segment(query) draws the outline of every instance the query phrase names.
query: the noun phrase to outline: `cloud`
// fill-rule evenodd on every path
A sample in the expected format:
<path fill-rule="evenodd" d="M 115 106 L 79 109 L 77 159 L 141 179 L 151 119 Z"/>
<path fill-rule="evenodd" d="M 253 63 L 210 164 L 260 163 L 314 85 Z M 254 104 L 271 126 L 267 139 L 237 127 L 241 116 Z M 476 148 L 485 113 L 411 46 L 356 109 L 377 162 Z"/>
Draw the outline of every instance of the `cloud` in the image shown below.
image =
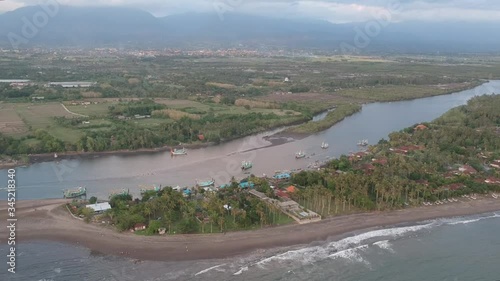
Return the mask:
<path fill-rule="evenodd" d="M 248 14 L 264 15 L 276 17 L 322 19 L 337 23 L 358 22 L 367 21 L 381 15 L 389 13 L 392 21 L 464 21 L 471 22 L 500 21 L 500 1 L 496 0 L 369 0 L 227 0 L 91 0 L 57 0 L 61 5 L 84 6 L 122 6 L 139 8 L 150 12 L 157 16 L 161 16 L 189 12 L 212 12 L 216 13 L 218 9 Z M 35 5 L 42 1 L 50 0 L 7 0 L 0 3 L 0 12 L 10 10 L 27 5 Z M 395 3 L 401 8 L 396 10 L 390 8 Z"/>

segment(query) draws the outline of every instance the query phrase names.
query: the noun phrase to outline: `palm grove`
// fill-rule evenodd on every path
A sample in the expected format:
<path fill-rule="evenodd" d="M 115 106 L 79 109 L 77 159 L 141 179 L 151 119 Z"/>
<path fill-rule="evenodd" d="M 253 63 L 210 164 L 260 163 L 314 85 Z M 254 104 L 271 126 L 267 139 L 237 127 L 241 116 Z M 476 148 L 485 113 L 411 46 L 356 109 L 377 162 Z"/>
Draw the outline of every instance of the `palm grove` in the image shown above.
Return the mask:
<path fill-rule="evenodd" d="M 343 156 L 328 163 L 326 167 L 318 171 L 303 171 L 294 175 L 291 182 L 300 188 L 298 192 L 291 195 L 298 203 L 326 217 L 335 215 L 376 210 L 386 210 L 418 205 L 425 201 L 434 201 L 470 193 L 485 193 L 489 191 L 500 191 L 500 185 L 485 183 L 484 178 L 500 178 L 500 170 L 489 165 L 500 158 L 500 96 L 485 96 L 475 98 L 466 105 L 452 110 L 433 122 L 425 125 L 422 131 L 412 127 L 391 134 L 388 140 L 382 140 L 367 152 L 356 156 Z M 109 215 L 120 230 L 127 230 L 137 223 L 145 223 L 149 225 L 147 232 L 153 234 L 161 227 L 168 229 L 168 233 L 201 233 L 252 228 L 285 223 L 292 221 L 273 206 L 264 203 L 238 187 L 238 183 L 233 182 L 231 186 L 214 193 L 203 193 L 187 198 L 168 187 L 158 192 L 148 192 L 140 199 L 133 201 L 130 196 L 114 197 L 111 203 L 113 208 Z M 257 189 L 272 198 L 277 198 L 266 179 L 253 177 Z M 458 167 L 466 164 L 470 166 L 477 172 L 473 174 L 452 174 Z M 402 147 L 413 147 L 418 149 L 403 151 Z M 282 182 L 280 186 L 291 184 Z"/>

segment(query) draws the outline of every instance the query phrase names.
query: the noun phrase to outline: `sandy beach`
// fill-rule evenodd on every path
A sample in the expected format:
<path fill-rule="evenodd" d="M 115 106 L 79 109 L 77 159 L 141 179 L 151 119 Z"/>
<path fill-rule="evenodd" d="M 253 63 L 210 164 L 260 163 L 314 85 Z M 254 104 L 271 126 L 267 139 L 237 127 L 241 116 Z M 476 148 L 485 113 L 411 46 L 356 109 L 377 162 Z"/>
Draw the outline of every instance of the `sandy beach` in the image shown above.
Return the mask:
<path fill-rule="evenodd" d="M 45 200 L 19 201 L 16 206 L 17 224 L 17 238 L 19 242 L 28 241 L 57 241 L 83 246 L 100 253 L 143 260 L 172 261 L 224 258 L 247 254 L 257 250 L 270 249 L 278 247 L 301 245 L 337 238 L 353 231 L 375 228 L 383 228 L 403 223 L 414 223 L 431 219 L 462 216 L 492 212 L 500 210 L 500 200 L 486 197 L 474 201 L 462 200 L 458 203 L 450 203 L 446 205 L 411 208 L 397 211 L 366 213 L 329 218 L 313 224 L 297 225 L 289 225 L 250 231 L 221 234 L 186 235 L 164 236 L 141 236 L 128 232 L 120 233 L 109 227 L 105 227 L 95 224 L 87 224 L 80 220 L 73 218 L 63 205 L 68 200 Z M 7 201 L 0 201 L 0 218 L 5 224 L 7 217 Z M 0 243 L 6 243 L 8 232 L 7 227 L 0 227 Z"/>

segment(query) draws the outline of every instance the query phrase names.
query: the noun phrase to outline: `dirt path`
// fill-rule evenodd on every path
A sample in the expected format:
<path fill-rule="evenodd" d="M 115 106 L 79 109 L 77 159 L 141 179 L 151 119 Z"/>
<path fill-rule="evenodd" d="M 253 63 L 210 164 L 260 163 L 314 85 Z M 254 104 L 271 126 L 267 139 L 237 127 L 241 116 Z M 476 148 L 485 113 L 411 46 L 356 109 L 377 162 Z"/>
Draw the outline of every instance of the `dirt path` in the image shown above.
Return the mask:
<path fill-rule="evenodd" d="M 72 112 L 68 109 L 67 108 L 64 104 L 61 103 L 61 105 L 65 110 L 66 111 L 71 114 L 76 116 L 83 117 L 89 117 L 89 116 L 76 113 Z"/>

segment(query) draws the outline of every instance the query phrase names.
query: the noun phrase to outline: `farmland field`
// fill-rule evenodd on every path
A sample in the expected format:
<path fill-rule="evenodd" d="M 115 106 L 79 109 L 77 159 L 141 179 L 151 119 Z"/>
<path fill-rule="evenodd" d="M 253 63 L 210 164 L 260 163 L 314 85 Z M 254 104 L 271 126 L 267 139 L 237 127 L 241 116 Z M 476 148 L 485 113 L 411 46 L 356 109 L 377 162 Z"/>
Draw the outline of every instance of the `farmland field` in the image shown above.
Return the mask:
<path fill-rule="evenodd" d="M 20 136 L 24 135 L 29 132 L 29 129 L 17 113 L 13 104 L 8 104 L 0 103 L 0 133 L 3 133 L 7 135 L 14 136 Z"/>
<path fill-rule="evenodd" d="M 74 118 L 75 116 L 68 112 L 58 103 L 45 103 L 37 104 L 26 103 L 22 104 L 15 104 L 15 108 L 18 113 L 26 123 L 27 126 L 31 127 L 34 132 L 37 129 L 41 129 L 45 130 L 55 137 L 56 137 L 64 141 L 76 142 L 83 134 L 79 131 L 75 129 L 63 127 L 56 123 L 53 117 L 59 117 Z"/>

